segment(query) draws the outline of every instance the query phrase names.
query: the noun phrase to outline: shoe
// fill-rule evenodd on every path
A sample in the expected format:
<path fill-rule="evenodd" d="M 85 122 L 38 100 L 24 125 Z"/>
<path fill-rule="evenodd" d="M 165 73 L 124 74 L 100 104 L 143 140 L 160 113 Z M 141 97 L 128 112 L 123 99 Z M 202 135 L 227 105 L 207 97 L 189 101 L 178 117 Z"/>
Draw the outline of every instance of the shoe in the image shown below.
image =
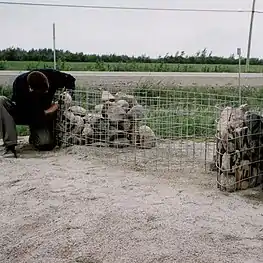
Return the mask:
<path fill-rule="evenodd" d="M 5 150 L 4 155 L 6 155 L 10 153 L 10 152 L 13 153 L 15 158 L 17 158 L 17 154 L 16 150 L 15 145 L 10 145 L 12 146 L 5 146 Z"/>
<path fill-rule="evenodd" d="M 32 145 L 34 144 L 34 142 L 31 134 L 29 137 L 29 144 Z"/>

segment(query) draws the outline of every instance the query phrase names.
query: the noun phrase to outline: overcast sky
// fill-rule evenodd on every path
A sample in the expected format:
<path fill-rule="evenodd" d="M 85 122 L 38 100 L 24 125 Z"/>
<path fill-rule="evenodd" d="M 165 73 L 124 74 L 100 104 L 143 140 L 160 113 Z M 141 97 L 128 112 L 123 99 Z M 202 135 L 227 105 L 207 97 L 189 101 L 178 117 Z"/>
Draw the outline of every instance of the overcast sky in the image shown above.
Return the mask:
<path fill-rule="evenodd" d="M 36 48 L 52 48 L 52 22 L 56 23 L 57 34 L 56 45 L 58 49 L 66 49 L 75 52 L 106 54 L 110 53 L 136 55 L 146 54 L 155 57 L 159 55 L 174 54 L 178 51 L 183 50 L 188 54 L 193 54 L 205 47 L 214 54 L 228 56 L 236 51 L 236 47 L 241 47 L 245 57 L 250 17 L 250 13 L 232 13 L 174 12 L 103 10 L 97 10 L 74 8 L 69 8 L 14 6 L 0 5 L 0 30 L 2 35 L 0 43 L 0 50 L 14 45 L 25 49 Z M 45 3 L 57 3 L 91 5 L 125 6 L 170 8 L 241 9 L 251 10 L 252 0 L 73 0 L 26 0 L 23 2 Z M 251 55 L 255 57 L 263 57 L 263 35 L 262 30 L 263 14 L 255 14 Z M 257 0 L 256 9 L 263 11 L 263 0 Z"/>

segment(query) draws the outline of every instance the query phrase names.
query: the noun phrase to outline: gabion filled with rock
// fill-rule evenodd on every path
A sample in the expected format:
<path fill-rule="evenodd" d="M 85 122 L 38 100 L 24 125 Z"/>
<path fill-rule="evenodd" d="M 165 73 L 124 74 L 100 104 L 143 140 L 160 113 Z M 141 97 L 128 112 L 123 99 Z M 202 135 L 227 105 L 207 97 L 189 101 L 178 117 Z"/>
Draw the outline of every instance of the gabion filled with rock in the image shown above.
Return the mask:
<path fill-rule="evenodd" d="M 242 105 L 238 108 L 227 107 L 222 110 L 217 126 L 216 143 L 216 151 L 215 162 L 218 172 L 218 187 L 222 190 L 230 192 L 237 190 L 243 190 L 255 187 L 262 183 L 263 161 L 263 117 L 257 114 L 250 112 L 247 105 Z"/>
<path fill-rule="evenodd" d="M 72 98 L 69 93 L 65 92 L 60 95 L 60 107 L 56 129 L 58 138 L 64 146 L 73 145 L 91 145 L 101 147 L 105 147 L 107 146 L 120 148 L 132 146 L 135 146 L 139 148 L 148 149 L 156 146 L 156 138 L 155 134 L 150 127 L 142 124 L 144 118 L 146 113 L 145 109 L 142 105 L 138 104 L 136 98 L 132 95 L 128 95 L 122 92 L 118 92 L 113 96 L 109 91 L 102 91 L 101 99 L 101 103 L 95 106 L 93 110 L 89 111 L 82 107 L 74 105 Z"/>

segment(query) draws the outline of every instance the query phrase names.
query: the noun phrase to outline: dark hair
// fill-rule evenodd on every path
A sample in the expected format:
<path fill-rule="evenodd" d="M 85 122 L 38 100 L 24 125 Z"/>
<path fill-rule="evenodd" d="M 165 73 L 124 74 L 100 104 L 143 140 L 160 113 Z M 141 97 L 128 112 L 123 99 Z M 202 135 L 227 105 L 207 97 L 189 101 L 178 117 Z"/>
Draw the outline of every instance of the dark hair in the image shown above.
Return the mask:
<path fill-rule="evenodd" d="M 49 83 L 47 77 L 42 73 L 38 71 L 33 71 L 29 73 L 27 77 L 27 81 L 31 89 L 35 91 L 46 91 L 49 87 Z"/>

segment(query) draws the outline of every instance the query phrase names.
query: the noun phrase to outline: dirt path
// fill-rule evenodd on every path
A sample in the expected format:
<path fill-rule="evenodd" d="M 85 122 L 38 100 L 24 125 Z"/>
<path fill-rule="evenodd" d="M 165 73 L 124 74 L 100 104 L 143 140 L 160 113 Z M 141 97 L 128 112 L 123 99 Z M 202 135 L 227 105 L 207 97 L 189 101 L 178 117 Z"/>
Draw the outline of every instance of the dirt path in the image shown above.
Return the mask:
<path fill-rule="evenodd" d="M 191 174 L 173 174 L 179 180 L 172 180 L 165 176 L 157 177 L 122 168 L 112 167 L 102 164 L 98 158 L 90 158 L 81 154 L 65 154 L 64 151 L 40 154 L 25 151 L 21 159 L 0 159 L 1 170 L 0 175 L 0 263 L 60 263 L 64 262 L 81 263 L 161 263 L 236 262 L 252 263 L 263 262 L 263 202 L 259 199 L 245 197 L 246 192 L 239 194 L 222 194 L 213 184 L 213 188 L 203 187 L 201 182 L 209 179 L 200 175 L 200 184 L 196 185 L 190 180 Z M 255 189 L 251 194 L 261 196 Z M 211 177 L 211 182 L 215 179 Z"/>

